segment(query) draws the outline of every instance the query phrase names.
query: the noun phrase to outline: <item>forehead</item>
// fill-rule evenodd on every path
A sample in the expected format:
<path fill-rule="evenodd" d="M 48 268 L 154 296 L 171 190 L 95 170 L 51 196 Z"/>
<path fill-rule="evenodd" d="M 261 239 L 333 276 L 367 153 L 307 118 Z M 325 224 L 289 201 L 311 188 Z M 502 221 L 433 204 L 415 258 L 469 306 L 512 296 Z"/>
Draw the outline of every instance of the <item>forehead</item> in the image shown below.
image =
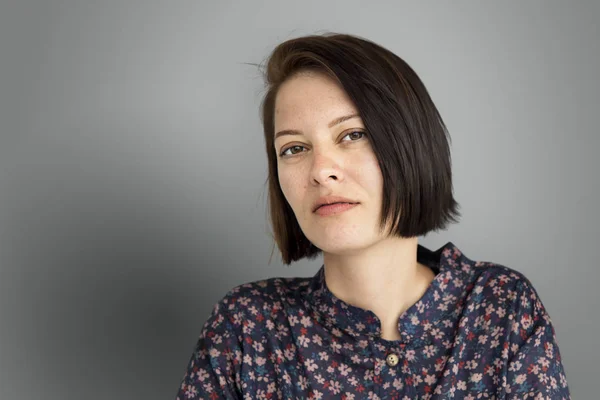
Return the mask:
<path fill-rule="evenodd" d="M 333 117 L 337 117 L 341 113 L 350 113 L 358 111 L 355 106 L 340 85 L 334 80 L 325 74 L 316 72 L 301 72 L 290 78 L 281 85 L 275 100 L 274 122 L 276 127 L 281 124 L 298 123 L 308 120 L 315 122 L 322 120 L 329 120 Z"/>

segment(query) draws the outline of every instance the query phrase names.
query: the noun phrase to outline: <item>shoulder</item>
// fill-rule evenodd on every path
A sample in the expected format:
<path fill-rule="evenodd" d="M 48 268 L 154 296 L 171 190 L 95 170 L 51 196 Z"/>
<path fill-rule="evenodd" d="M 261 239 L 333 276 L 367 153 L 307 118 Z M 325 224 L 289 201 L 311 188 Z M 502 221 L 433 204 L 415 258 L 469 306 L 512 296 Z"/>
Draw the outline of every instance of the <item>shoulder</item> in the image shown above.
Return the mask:
<path fill-rule="evenodd" d="M 499 263 L 488 261 L 472 261 L 472 272 L 478 279 L 485 280 L 489 280 L 500 279 L 505 284 L 507 283 L 512 284 L 529 283 L 529 279 L 525 274 L 518 270 Z"/>
<path fill-rule="evenodd" d="M 533 340 L 540 344 L 555 341 L 555 333 L 552 321 L 530 279 L 523 273 L 503 265 L 491 262 L 476 262 L 471 265 L 468 282 L 463 293 L 461 314 L 460 318 L 461 334 L 465 339 L 466 343 L 473 343 L 478 340 L 482 340 L 481 344 L 476 343 L 474 348 L 484 351 L 494 348 L 501 350 L 501 358 L 507 360 L 516 354 L 525 344 L 529 340 Z"/>
<path fill-rule="evenodd" d="M 240 306 L 246 308 L 254 306 L 263 308 L 272 307 L 280 308 L 283 303 L 294 303 L 309 286 L 311 278 L 305 277 L 294 277 L 290 278 L 282 277 L 271 278 L 252 281 L 235 286 L 228 291 L 224 298 L 232 308 L 237 308 Z"/>
<path fill-rule="evenodd" d="M 228 330 L 234 330 L 241 334 L 249 334 L 257 330 L 263 330 L 267 325 L 271 330 L 278 320 L 285 319 L 290 309 L 297 305 L 302 306 L 303 294 L 308 288 L 311 278 L 305 277 L 286 278 L 282 277 L 276 277 L 252 281 L 235 286 L 228 290 L 213 307 L 211 315 L 207 324 L 211 322 L 220 324 L 224 323 L 228 325 Z"/>
<path fill-rule="evenodd" d="M 438 251 L 441 257 L 440 263 L 443 267 L 438 275 L 444 289 L 447 284 L 451 289 L 446 292 L 457 296 L 464 302 L 470 303 L 471 307 L 480 308 L 491 303 L 500 304 L 514 304 L 520 295 L 537 299 L 538 295 L 530 279 L 522 272 L 516 269 L 497 262 L 479 260 L 469 257 L 450 241 L 446 246 Z"/>
<path fill-rule="evenodd" d="M 536 289 L 529 278 L 523 273 L 517 270 L 498 263 L 477 261 L 472 268 L 470 283 L 467 291 L 466 304 L 467 311 L 482 313 L 493 322 L 499 323 L 504 320 L 510 329 L 518 330 L 517 324 L 521 328 L 525 327 L 528 333 L 533 326 L 541 323 L 552 324 Z"/>

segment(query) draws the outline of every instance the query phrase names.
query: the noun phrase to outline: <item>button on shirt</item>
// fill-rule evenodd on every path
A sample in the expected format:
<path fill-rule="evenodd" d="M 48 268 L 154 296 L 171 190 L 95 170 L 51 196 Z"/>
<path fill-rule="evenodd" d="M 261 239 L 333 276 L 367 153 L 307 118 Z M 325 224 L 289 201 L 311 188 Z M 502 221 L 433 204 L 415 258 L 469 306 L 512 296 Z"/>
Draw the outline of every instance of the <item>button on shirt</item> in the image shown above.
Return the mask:
<path fill-rule="evenodd" d="M 399 360 L 398 356 L 395 354 L 389 354 L 386 359 L 387 361 L 388 366 L 393 367 L 397 365 Z"/>
<path fill-rule="evenodd" d="M 417 261 L 430 267 L 437 274 L 421 298 L 401 315 L 398 321 L 399 340 L 381 339 L 381 323 L 372 311 L 348 304 L 335 296 L 326 286 L 323 266 L 310 278 L 274 278 L 242 284 L 230 290 L 214 307 L 203 328 L 178 391 L 178 400 L 207 399 L 381 399 L 397 400 L 420 399 L 474 399 L 485 398 L 508 399 L 571 399 L 554 330 L 549 316 L 531 283 L 523 274 L 499 264 L 470 260 L 452 242 L 434 252 L 418 244 Z"/>

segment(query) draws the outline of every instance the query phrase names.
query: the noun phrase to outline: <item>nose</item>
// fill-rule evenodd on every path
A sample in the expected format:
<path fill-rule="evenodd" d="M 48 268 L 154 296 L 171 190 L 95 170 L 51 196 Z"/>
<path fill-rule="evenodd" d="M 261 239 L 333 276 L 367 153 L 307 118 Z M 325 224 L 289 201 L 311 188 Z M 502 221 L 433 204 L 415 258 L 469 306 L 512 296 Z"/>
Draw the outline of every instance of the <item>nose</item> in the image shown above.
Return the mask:
<path fill-rule="evenodd" d="M 332 182 L 340 182 L 343 178 L 343 174 L 341 169 L 337 162 L 331 157 L 326 156 L 325 154 L 317 152 L 313 152 L 313 160 L 311 172 L 311 183 L 316 186 L 321 185 L 326 185 Z"/>

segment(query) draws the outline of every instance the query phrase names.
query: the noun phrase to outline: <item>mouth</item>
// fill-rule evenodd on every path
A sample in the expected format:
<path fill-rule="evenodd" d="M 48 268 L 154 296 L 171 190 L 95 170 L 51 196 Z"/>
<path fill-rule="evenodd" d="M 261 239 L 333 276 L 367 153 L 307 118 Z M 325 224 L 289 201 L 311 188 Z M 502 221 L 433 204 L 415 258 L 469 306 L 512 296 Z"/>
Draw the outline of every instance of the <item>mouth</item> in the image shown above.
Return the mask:
<path fill-rule="evenodd" d="M 326 216 L 339 214 L 351 209 L 358 205 L 360 203 L 336 202 L 337 203 L 326 204 L 322 205 L 315 210 L 315 213 L 321 216 Z"/>

